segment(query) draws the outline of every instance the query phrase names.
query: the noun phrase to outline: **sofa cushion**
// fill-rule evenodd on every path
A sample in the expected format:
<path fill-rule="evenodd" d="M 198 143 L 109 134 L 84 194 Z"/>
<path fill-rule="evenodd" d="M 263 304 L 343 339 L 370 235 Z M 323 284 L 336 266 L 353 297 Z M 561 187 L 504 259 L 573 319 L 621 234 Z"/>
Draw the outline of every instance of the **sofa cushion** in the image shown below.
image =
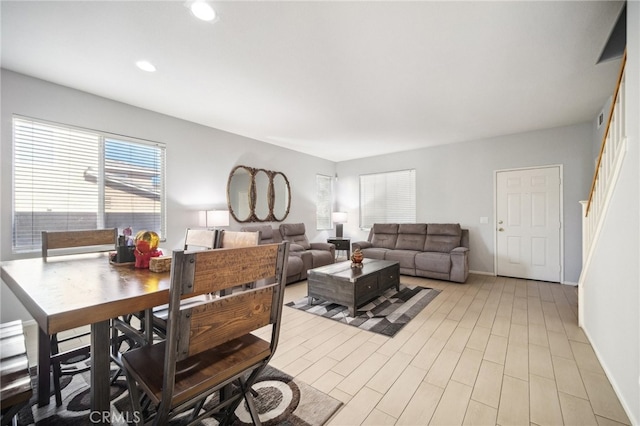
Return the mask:
<path fill-rule="evenodd" d="M 413 250 L 400 250 L 397 249 L 393 250 L 389 250 L 385 255 L 385 260 L 398 261 L 401 269 L 406 269 L 415 270 L 415 256 L 421 252 Z"/>
<path fill-rule="evenodd" d="M 396 244 L 395 249 L 421 251 L 424 249 L 427 230 L 426 224 L 400 224 L 398 230 L 398 238 Z"/>
<path fill-rule="evenodd" d="M 455 248 L 460 246 L 461 236 L 461 228 L 459 224 L 427 224 L 427 231 L 426 242 L 424 248 L 424 252 L 433 252 L 448 253 Z"/>
<path fill-rule="evenodd" d="M 398 224 L 374 224 L 373 229 L 373 237 L 371 242 L 373 246 L 379 248 L 394 249 L 396 245 L 397 240 Z"/>
<path fill-rule="evenodd" d="M 449 253 L 427 252 L 417 253 L 415 257 L 415 264 L 416 270 L 420 270 L 436 272 L 445 274 L 449 274 L 451 267 L 451 261 Z"/>
<path fill-rule="evenodd" d="M 305 250 L 309 250 L 311 247 L 305 233 L 305 227 L 304 223 L 298 223 L 294 224 L 281 224 L 279 228 L 281 235 L 283 239 L 302 246 Z"/>

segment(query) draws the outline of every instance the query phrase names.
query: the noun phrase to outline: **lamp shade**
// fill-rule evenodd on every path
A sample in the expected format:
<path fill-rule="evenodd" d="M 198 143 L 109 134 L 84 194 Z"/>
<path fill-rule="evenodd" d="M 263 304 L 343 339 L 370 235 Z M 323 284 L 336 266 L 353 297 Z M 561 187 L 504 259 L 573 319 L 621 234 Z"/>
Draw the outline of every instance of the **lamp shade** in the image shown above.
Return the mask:
<path fill-rule="evenodd" d="M 340 224 L 347 223 L 348 216 L 346 212 L 333 212 L 332 215 L 332 221 L 335 223 Z"/>
<path fill-rule="evenodd" d="M 229 212 L 226 210 L 208 210 L 204 211 L 199 211 L 199 226 L 204 227 L 220 227 L 229 226 Z"/>

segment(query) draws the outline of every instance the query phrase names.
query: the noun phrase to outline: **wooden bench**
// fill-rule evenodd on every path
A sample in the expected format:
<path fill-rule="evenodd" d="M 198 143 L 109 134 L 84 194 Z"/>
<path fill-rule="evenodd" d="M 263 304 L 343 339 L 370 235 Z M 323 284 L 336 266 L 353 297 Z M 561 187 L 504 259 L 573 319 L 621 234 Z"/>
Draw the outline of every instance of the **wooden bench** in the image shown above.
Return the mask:
<path fill-rule="evenodd" d="M 0 392 L 1 400 L 0 404 L 1 410 L 1 426 L 8 425 L 23 406 L 27 404 L 32 396 L 31 379 L 29 372 L 28 360 L 22 323 L 20 320 L 5 323 L 0 325 Z"/>

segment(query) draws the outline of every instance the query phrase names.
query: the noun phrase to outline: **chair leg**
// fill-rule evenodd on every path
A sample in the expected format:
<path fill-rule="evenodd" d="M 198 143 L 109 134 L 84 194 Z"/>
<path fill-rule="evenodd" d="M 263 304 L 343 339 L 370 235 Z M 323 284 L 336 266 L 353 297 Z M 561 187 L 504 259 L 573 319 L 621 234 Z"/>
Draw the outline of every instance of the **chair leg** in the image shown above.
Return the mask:
<path fill-rule="evenodd" d="M 189 423 L 193 422 L 197 417 L 200 411 L 204 405 L 206 398 L 203 398 L 197 403 L 195 405 L 189 418 L 190 418 Z"/>
<path fill-rule="evenodd" d="M 224 415 L 220 422 L 220 426 L 230 424 L 233 418 L 234 413 L 243 399 L 247 401 L 252 420 L 255 425 L 259 425 L 261 424 L 259 419 L 257 410 L 253 401 L 253 393 L 257 396 L 257 392 L 252 389 L 253 384 L 266 365 L 264 365 L 254 370 L 253 370 L 246 380 L 238 379 L 240 390 L 244 398 L 238 398 L 224 410 Z"/>
<path fill-rule="evenodd" d="M 244 394 L 244 399 L 246 400 L 249 411 L 250 414 L 254 425 L 259 426 L 261 426 L 261 421 L 260 421 L 258 412 L 255 406 L 251 388 L 249 388 Z"/>
<path fill-rule="evenodd" d="M 144 421 L 140 404 L 140 397 L 139 393 L 135 379 L 125 370 L 125 376 L 126 376 L 132 409 L 132 420 L 135 422 L 136 426 L 142 426 L 144 423 Z"/>

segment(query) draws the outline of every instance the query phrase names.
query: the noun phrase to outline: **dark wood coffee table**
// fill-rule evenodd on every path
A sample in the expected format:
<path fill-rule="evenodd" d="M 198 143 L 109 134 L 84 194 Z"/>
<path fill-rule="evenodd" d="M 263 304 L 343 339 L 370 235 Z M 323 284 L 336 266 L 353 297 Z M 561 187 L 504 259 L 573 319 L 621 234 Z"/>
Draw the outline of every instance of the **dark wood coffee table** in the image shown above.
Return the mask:
<path fill-rule="evenodd" d="M 308 290 L 309 304 L 313 304 L 313 299 L 319 299 L 349 307 L 349 316 L 354 317 L 358 307 L 379 296 L 386 290 L 395 286 L 399 291 L 399 263 L 395 261 L 390 261 L 371 259 L 364 259 L 362 268 L 351 268 L 351 261 L 336 263 L 313 269 L 308 271 Z"/>

